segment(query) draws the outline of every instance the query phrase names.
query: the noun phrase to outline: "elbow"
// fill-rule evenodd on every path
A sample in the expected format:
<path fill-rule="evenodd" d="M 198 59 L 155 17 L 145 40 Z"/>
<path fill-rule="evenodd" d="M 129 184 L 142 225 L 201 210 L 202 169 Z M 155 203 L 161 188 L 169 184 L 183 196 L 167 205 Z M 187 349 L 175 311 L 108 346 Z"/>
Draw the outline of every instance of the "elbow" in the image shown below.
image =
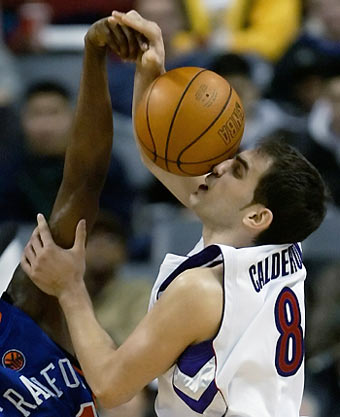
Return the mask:
<path fill-rule="evenodd" d="M 121 405 L 121 403 L 117 401 L 116 401 L 114 397 L 108 397 L 105 395 L 96 395 L 95 397 L 103 408 L 106 409 L 111 409 Z"/>
<path fill-rule="evenodd" d="M 107 409 L 113 408 L 119 405 L 121 405 L 116 397 L 115 392 L 113 388 L 109 389 L 106 389 L 102 387 L 95 387 L 91 389 L 95 397 L 99 402 L 101 406 Z"/>
<path fill-rule="evenodd" d="M 111 409 L 123 404 L 129 401 L 133 398 L 133 395 L 126 393 L 122 393 L 117 386 L 113 386 L 105 387 L 100 387 L 92 389 L 94 395 L 104 409 Z"/>

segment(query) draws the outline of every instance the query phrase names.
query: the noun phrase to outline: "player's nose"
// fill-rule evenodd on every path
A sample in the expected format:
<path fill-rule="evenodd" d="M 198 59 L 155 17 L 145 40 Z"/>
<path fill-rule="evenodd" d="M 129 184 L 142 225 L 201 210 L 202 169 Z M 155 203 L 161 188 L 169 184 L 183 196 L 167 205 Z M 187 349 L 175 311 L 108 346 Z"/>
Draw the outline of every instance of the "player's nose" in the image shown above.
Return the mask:
<path fill-rule="evenodd" d="M 233 160 L 228 159 L 228 160 L 223 161 L 220 163 L 214 166 L 213 171 L 212 171 L 215 176 L 219 177 L 223 175 L 227 170 L 232 161 Z"/>

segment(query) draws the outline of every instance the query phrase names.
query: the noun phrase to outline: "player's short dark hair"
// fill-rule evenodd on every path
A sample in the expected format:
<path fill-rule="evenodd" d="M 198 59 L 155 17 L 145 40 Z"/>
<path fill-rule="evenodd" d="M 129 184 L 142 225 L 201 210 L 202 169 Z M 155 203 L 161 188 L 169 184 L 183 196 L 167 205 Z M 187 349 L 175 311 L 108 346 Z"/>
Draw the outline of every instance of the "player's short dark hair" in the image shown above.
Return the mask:
<path fill-rule="evenodd" d="M 328 198 L 328 192 L 321 176 L 317 169 L 297 150 L 283 141 L 271 138 L 260 143 L 257 149 L 259 153 L 270 157 L 274 162 L 260 179 L 254 193 L 254 203 L 261 203 L 273 212 L 273 219 L 271 225 L 257 236 L 255 243 L 259 245 L 268 244 L 277 244 L 301 242 L 319 227 L 326 213 L 326 205 Z"/>
<path fill-rule="evenodd" d="M 32 84 L 28 86 L 24 94 L 24 101 L 27 102 L 32 98 L 37 95 L 46 93 L 47 94 L 52 93 L 60 96 L 64 98 L 65 100 L 70 101 L 71 97 L 70 91 L 60 83 L 52 80 L 43 80 Z"/>

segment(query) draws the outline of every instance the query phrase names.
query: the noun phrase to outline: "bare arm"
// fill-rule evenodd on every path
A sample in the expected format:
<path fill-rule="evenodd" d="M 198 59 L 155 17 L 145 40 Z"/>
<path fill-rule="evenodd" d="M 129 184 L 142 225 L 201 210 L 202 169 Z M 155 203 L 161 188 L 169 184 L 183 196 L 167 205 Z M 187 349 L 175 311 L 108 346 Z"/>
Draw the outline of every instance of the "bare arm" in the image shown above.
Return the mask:
<path fill-rule="evenodd" d="M 113 132 L 112 111 L 107 77 L 106 62 L 106 54 L 108 49 L 112 50 L 123 58 L 130 57 L 135 59 L 138 52 L 138 46 L 133 31 L 125 28 L 124 32 L 111 15 L 95 23 L 89 30 L 85 38 L 85 49 L 83 71 L 72 133 L 66 155 L 63 179 L 49 222 L 53 238 L 57 244 L 63 247 L 70 247 L 74 240 L 74 232 L 79 219 L 85 219 L 88 232 L 92 228 L 98 208 L 99 198 L 108 170 L 111 153 Z"/>
<path fill-rule="evenodd" d="M 220 278 L 209 268 L 197 268 L 185 272 L 175 279 L 126 341 L 117 349 L 111 339 L 96 320 L 91 303 L 83 281 L 83 275 L 85 268 L 85 222 L 79 222 L 74 245 L 71 250 L 64 250 L 54 244 L 43 216 L 38 217 L 40 240 L 37 233 L 32 236 L 30 244 L 34 250 L 26 249 L 21 265 L 34 282 L 44 291 L 57 297 L 64 312 L 77 356 L 88 383 L 95 394 L 104 407 L 111 408 L 129 400 L 146 385 L 156 377 L 168 370 L 176 361 L 182 352 L 189 346 L 212 338 L 218 330 L 222 314 L 223 294 Z"/>
<path fill-rule="evenodd" d="M 80 218 L 86 219 L 89 231 L 92 227 L 97 214 L 99 198 L 107 172 L 111 154 L 113 130 L 112 113 L 106 73 L 106 55 L 107 47 L 115 48 L 110 39 L 110 27 L 107 19 L 103 19 L 92 26 L 86 36 L 83 63 L 83 70 L 73 125 L 66 154 L 63 178 L 50 218 L 50 225 L 52 234 L 56 242 L 61 246 L 66 248 L 72 246 L 76 226 Z M 70 350 L 58 304 L 53 298 L 47 296 L 34 287 L 19 267 L 11 285 L 10 292 L 16 305 L 20 307 L 39 323 L 44 330 L 56 341 Z"/>
<path fill-rule="evenodd" d="M 164 48 L 161 31 L 157 24 L 153 22 L 145 20 L 137 12 L 133 11 L 126 14 L 115 12 L 114 17 L 122 24 L 132 28 L 145 37 L 148 46 L 145 50 L 141 50 L 136 60 L 136 69 L 134 85 L 133 108 L 133 115 L 147 88 L 157 77 L 165 72 L 165 62 Z M 183 177 L 172 174 L 160 168 L 151 161 L 144 153 L 136 140 L 137 145 L 139 149 L 143 163 L 155 177 L 165 185 L 174 196 L 186 206 L 189 206 L 189 197 L 192 192 L 197 190 L 198 186 L 204 182 L 202 177 Z"/>
<path fill-rule="evenodd" d="M 81 218 L 86 219 L 88 230 L 92 228 L 98 210 L 99 198 L 108 170 L 112 145 L 113 129 L 111 103 L 107 84 L 106 63 L 106 47 L 99 48 L 92 44 L 91 40 L 87 37 L 85 41 L 85 49 L 83 70 L 74 122 L 70 140 L 66 154 L 63 178 L 49 221 L 53 237 L 58 244 L 64 247 L 70 247 L 73 242 L 76 225 Z"/>

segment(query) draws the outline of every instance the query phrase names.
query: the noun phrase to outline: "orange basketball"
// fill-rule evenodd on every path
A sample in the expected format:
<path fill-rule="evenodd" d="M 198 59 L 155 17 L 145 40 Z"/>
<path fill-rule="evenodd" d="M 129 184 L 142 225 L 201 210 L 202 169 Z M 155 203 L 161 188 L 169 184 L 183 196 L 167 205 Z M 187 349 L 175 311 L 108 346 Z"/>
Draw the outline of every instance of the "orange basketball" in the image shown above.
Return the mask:
<path fill-rule="evenodd" d="M 210 171 L 213 166 L 233 156 L 239 147 L 244 128 L 244 111 L 240 100 L 236 92 L 225 79 L 213 72 L 202 68 L 194 67 L 182 67 L 170 71 L 160 76 L 150 85 L 136 109 L 135 118 L 135 124 L 138 140 L 147 156 L 158 166 L 174 174 L 185 176 L 195 176 L 204 174 Z"/>

